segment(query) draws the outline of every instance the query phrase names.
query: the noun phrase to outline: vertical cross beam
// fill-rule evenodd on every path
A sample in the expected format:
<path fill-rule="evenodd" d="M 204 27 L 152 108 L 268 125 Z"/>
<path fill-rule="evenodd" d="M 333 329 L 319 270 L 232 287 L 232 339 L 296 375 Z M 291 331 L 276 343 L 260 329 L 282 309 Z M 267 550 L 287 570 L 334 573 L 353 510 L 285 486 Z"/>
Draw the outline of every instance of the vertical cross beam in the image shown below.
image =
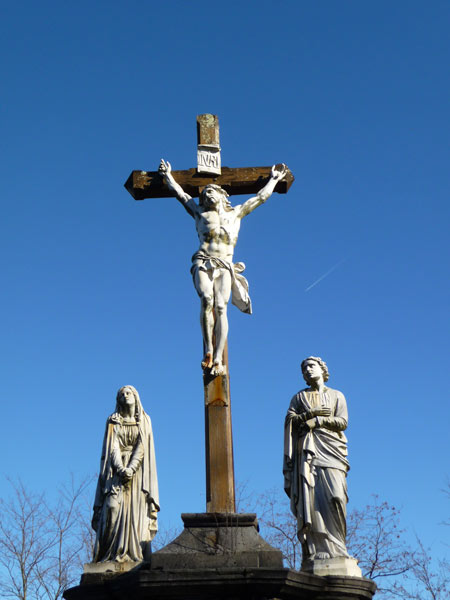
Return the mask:
<path fill-rule="evenodd" d="M 234 465 L 232 431 L 231 406 L 228 367 L 228 346 L 226 345 L 223 356 L 223 363 L 226 368 L 226 375 L 214 377 L 204 373 L 205 423 L 206 490 L 206 513 L 236 513 L 235 498 Z"/>
<path fill-rule="evenodd" d="M 206 509 L 208 513 L 235 513 L 235 491 L 231 407 L 228 368 L 228 347 L 227 343 L 222 357 L 226 375 L 213 377 L 208 372 L 204 372 L 205 426 L 206 493 Z M 218 117 L 210 114 L 197 115 L 197 156 L 198 160 L 197 173 L 213 177 L 221 174 L 221 167 Z"/>

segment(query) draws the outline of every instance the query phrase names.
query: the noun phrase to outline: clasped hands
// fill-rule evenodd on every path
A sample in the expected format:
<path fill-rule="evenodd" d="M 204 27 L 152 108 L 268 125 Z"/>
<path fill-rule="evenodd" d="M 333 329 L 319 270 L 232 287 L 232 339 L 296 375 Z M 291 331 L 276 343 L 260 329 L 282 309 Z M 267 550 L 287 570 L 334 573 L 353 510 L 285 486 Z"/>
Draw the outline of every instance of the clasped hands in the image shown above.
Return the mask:
<path fill-rule="evenodd" d="M 120 469 L 119 474 L 121 477 L 124 483 L 125 483 L 129 482 L 132 478 L 134 474 L 134 470 L 128 467 Z"/>

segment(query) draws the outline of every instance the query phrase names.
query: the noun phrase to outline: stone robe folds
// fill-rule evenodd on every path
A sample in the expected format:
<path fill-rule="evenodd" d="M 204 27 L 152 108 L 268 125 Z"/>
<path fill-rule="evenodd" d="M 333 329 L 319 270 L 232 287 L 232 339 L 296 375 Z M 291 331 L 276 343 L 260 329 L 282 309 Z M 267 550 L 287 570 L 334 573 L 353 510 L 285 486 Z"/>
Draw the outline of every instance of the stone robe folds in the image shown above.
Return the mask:
<path fill-rule="evenodd" d="M 341 392 L 326 387 L 323 393 L 313 392 L 308 388 L 298 393 L 292 398 L 285 422 L 284 466 L 285 490 L 291 501 L 291 510 L 297 519 L 298 535 L 303 551 L 303 560 L 313 560 L 320 553 L 325 553 L 332 557 L 348 557 L 345 543 L 347 491 L 346 474 L 349 469 L 347 458 L 347 440 L 343 432 L 347 426 L 348 416 L 345 398 Z M 331 409 L 331 416 L 310 418 L 309 411 L 313 408 L 324 405 Z M 316 425 L 312 429 L 308 425 Z"/>
<path fill-rule="evenodd" d="M 103 445 L 100 470 L 94 505 L 93 527 L 97 532 L 93 562 L 114 561 L 144 561 L 146 548 L 157 532 L 157 524 L 156 513 L 159 509 L 158 487 L 154 446 L 150 417 L 142 410 L 140 422 L 127 423 L 118 412 L 110 416 L 107 422 Z M 131 480 L 125 483 L 119 472 L 126 467 L 132 468 L 134 474 Z"/>

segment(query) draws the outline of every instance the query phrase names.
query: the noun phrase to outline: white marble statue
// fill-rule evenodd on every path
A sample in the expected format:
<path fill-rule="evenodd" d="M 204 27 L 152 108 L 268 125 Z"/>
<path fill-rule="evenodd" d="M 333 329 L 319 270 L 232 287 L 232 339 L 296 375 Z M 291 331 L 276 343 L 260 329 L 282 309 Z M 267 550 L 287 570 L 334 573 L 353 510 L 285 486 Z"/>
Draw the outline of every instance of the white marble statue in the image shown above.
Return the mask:
<path fill-rule="evenodd" d="M 303 555 L 302 568 L 308 570 L 312 562 L 319 563 L 328 559 L 350 559 L 346 547 L 346 518 L 347 490 L 346 475 L 349 468 L 347 457 L 347 441 L 344 432 L 347 426 L 348 418 L 345 396 L 339 391 L 329 388 L 324 384 L 330 376 L 325 362 L 318 357 L 311 356 L 305 359 L 301 365 L 303 376 L 309 387 L 300 391 L 292 398 L 285 422 L 284 466 L 285 490 L 291 501 L 291 510 L 297 519 L 298 537 L 301 542 Z M 354 559 L 350 574 L 361 575 Z M 341 561 L 348 565 L 351 561 Z"/>
<path fill-rule="evenodd" d="M 93 562 L 117 561 L 115 562 L 142 561 L 147 557 L 150 550 L 150 543 L 157 531 L 157 513 L 159 509 L 158 487 L 153 437 L 150 417 L 144 412 L 137 390 L 132 386 L 125 386 L 118 391 L 115 411 L 107 420 L 101 459 L 100 470 L 95 498 L 92 525 L 96 533 L 96 538 Z"/>
<path fill-rule="evenodd" d="M 201 193 L 198 204 L 177 184 L 172 175 L 170 163 L 161 160 L 159 171 L 168 186 L 187 211 L 195 220 L 200 246 L 198 251 L 193 255 L 191 271 L 195 287 L 201 301 L 201 311 L 200 316 L 204 345 L 203 369 L 211 369 L 211 375 L 222 375 L 225 371 L 222 358 L 228 332 L 227 305 L 231 294 L 232 301 L 242 312 L 251 313 L 251 303 L 248 292 L 248 283 L 241 274 L 245 267 L 243 263 L 233 263 L 233 252 L 237 241 L 242 218 L 249 214 L 268 199 L 279 181 L 285 177 L 287 171 L 285 165 L 272 168 L 270 179 L 255 197 L 249 199 L 242 204 L 233 207 L 228 200 L 228 194 L 219 185 L 208 184 Z"/>

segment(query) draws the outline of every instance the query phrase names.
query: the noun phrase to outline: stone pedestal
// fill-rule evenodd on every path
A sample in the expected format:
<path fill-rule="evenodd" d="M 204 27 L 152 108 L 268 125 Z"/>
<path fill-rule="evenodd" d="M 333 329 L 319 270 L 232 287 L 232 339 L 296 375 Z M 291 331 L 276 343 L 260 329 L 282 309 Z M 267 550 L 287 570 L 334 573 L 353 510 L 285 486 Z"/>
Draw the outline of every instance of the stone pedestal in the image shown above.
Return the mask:
<path fill-rule="evenodd" d="M 259 535 L 256 514 L 218 513 L 186 513 L 181 515 L 184 523 L 184 529 L 178 538 L 151 556 L 151 569 L 184 569 L 246 567 L 264 567 L 283 568 L 282 553 L 271 546 Z"/>
<path fill-rule="evenodd" d="M 362 577 L 361 569 L 358 567 L 357 560 L 353 558 L 337 557 L 335 558 L 307 561 L 302 564 L 302 571 L 313 574 L 323 576 L 332 576 L 336 575 L 341 576 Z"/>
<path fill-rule="evenodd" d="M 96 581 L 118 576 L 127 572 L 141 568 L 142 564 L 141 562 L 135 562 L 127 561 L 123 562 L 107 561 L 96 563 L 88 563 L 84 564 L 84 569 L 82 579 L 82 581 L 90 581 L 88 580 Z"/>
<path fill-rule="evenodd" d="M 281 552 L 268 544 L 258 533 L 256 514 L 217 513 L 182 514 L 185 529 L 174 541 L 152 555 L 151 561 L 142 563 L 126 572 L 93 567 L 83 574 L 80 585 L 67 590 L 64 594 L 65 600 L 170 600 L 343 600 L 371 600 L 376 588 L 373 582 L 364 578 L 329 574 L 325 576 L 283 568 Z"/>

